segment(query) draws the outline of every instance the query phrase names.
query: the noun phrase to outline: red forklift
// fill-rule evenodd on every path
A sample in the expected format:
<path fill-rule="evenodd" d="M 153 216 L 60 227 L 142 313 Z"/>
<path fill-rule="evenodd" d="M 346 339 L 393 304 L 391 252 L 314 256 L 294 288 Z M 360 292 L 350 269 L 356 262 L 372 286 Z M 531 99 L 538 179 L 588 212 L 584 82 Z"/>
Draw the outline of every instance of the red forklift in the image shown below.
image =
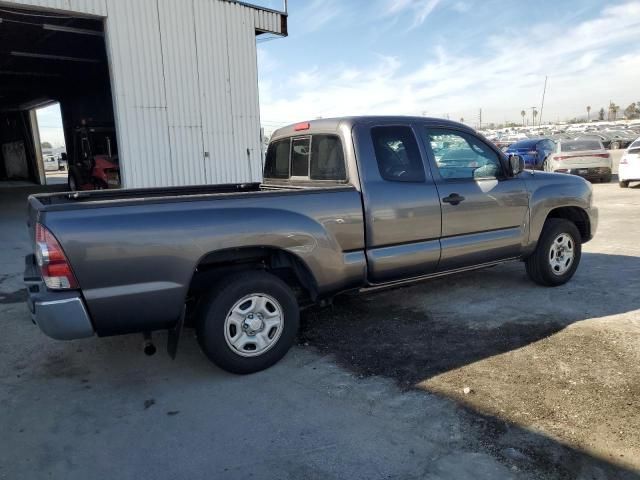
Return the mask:
<path fill-rule="evenodd" d="M 74 130 L 73 139 L 73 149 L 71 158 L 67 158 L 68 164 L 68 186 L 71 191 L 86 190 L 116 189 L 121 187 L 115 130 L 114 126 L 90 126 L 84 125 Z"/>

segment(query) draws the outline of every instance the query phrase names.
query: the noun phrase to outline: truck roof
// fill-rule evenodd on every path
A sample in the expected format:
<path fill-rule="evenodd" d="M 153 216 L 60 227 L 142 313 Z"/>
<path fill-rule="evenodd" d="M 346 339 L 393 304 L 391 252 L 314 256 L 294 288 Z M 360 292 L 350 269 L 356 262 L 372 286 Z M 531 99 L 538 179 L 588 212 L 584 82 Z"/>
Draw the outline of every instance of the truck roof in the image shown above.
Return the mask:
<path fill-rule="evenodd" d="M 272 136 L 272 140 L 279 138 L 297 135 L 303 135 L 320 131 L 325 132 L 338 131 L 341 126 L 348 126 L 352 127 L 358 124 L 388 124 L 396 122 L 401 124 L 414 123 L 453 127 L 475 133 L 471 127 L 461 123 L 440 118 L 417 116 L 388 116 L 378 115 L 376 116 L 350 116 L 318 119 L 303 121 L 283 127 L 275 131 Z"/>

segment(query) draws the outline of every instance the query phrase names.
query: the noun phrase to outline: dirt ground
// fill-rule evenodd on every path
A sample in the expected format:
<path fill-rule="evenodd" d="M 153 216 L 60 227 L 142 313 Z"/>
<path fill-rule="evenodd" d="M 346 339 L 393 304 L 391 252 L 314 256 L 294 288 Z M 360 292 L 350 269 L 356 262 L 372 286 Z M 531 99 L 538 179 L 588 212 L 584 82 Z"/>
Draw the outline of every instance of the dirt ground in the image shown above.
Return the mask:
<path fill-rule="evenodd" d="M 322 310 L 311 310 L 305 314 L 300 342 L 333 356 L 340 365 L 362 376 L 378 375 L 392 378 L 402 389 L 421 389 L 450 398 L 478 412 L 522 426 L 617 464 L 640 470 L 640 292 L 640 188 L 622 190 L 614 183 L 595 186 L 596 202 L 600 210 L 600 227 L 596 239 L 584 246 L 582 263 L 574 280 L 563 287 L 551 289 L 536 286 L 527 280 L 523 264 L 509 264 L 483 271 L 435 280 L 408 288 L 368 296 L 338 299 L 330 314 Z"/>

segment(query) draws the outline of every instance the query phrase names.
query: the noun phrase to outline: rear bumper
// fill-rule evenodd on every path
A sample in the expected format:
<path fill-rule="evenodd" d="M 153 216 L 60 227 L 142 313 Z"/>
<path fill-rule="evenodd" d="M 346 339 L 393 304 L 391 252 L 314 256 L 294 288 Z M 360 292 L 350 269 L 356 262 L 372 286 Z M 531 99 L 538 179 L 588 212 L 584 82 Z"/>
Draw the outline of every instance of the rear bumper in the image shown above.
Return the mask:
<path fill-rule="evenodd" d="M 565 171 L 561 171 L 558 173 L 565 173 L 579 176 L 588 179 L 598 179 L 612 174 L 612 171 L 610 167 L 591 167 L 589 168 L 575 168 L 569 169 Z"/>
<path fill-rule="evenodd" d="M 28 293 L 27 302 L 31 315 L 32 320 L 47 336 L 59 340 L 67 340 L 90 337 L 94 335 L 94 330 L 87 310 L 81 295 L 76 291 L 48 291 L 39 274 L 35 261 L 34 255 L 28 255 L 25 259 L 25 268 L 24 279 Z"/>

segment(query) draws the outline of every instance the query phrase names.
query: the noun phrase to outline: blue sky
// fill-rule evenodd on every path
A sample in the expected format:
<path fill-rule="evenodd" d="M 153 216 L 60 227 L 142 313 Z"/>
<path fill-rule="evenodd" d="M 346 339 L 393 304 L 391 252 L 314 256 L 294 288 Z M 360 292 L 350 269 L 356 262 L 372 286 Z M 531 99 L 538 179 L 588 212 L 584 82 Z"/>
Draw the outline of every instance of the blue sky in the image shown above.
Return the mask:
<path fill-rule="evenodd" d="M 545 76 L 550 76 L 542 120 L 556 120 L 585 114 L 586 105 L 591 105 L 594 112 L 607 105 L 610 99 L 624 107 L 640 98 L 640 1 L 565 0 L 559 1 L 382 0 L 289 0 L 289 37 L 258 43 L 261 115 L 266 127 L 322 116 L 357 114 L 422 114 L 444 116 L 474 124 L 482 106 L 484 122 L 521 121 L 520 111 L 540 104 Z M 273 0 L 270 5 L 278 7 L 282 2 Z"/>

